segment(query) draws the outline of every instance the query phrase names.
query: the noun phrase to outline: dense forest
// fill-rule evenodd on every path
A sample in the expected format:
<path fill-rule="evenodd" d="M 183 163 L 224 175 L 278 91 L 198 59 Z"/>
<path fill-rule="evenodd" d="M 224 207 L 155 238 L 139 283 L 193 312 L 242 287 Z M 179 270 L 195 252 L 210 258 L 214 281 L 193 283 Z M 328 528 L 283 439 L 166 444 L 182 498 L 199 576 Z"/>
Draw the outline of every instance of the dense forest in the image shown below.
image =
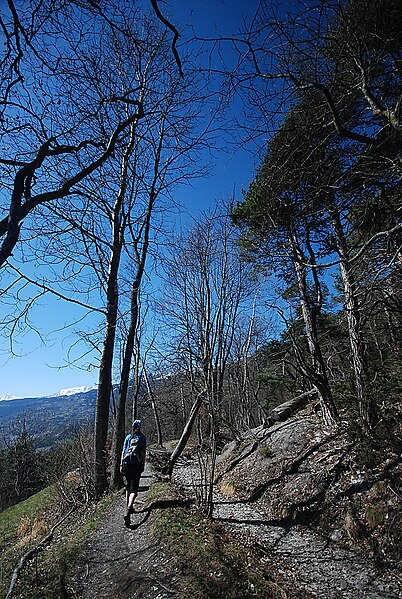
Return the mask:
<path fill-rule="evenodd" d="M 262 2 L 249 28 L 224 39 L 179 39 L 175 24 L 154 1 L 146 12 L 134 3 L 75 0 L 10 1 L 0 20 L 4 43 L 1 56 L 0 159 L 3 186 L 0 217 L 1 300 L 6 308 L 1 334 L 11 340 L 33 325 L 30 313 L 49 293 L 82 309 L 74 331 L 82 356 L 97 349 L 99 376 L 91 451 L 86 450 L 85 485 L 92 498 L 121 486 L 120 457 L 125 431 L 132 418 L 142 416 L 151 443 L 162 446 L 167 439 L 180 439 L 166 467 L 170 474 L 191 435 L 202 457 L 208 455 L 207 477 L 213 485 L 216 456 L 225 443 L 272 419 L 272 408 L 288 401 L 297 408 L 310 402 L 326 426 L 348 425 L 366 449 L 395 445 L 402 381 L 401 356 L 402 300 L 401 149 L 402 16 L 398 0 L 332 2 L 328 0 L 275 11 L 270 2 Z M 229 132 L 235 131 L 235 144 L 255 139 L 258 170 L 243 194 L 215 202 L 221 190 L 211 190 L 211 208 L 187 229 L 172 228 L 175 189 L 207 173 L 206 152 Z M 82 462 L 83 433 L 73 443 L 65 469 Z M 19 446 L 38 460 L 26 429 L 20 431 L 21 443 L 4 450 L 15 454 Z M 49 468 L 25 483 L 24 493 L 43 486 Z M 231 105 L 240 102 L 246 118 L 240 123 L 232 122 Z M 212 69 L 202 58 L 204 52 L 216 53 L 221 62 Z M 232 64 L 224 64 L 225 48 L 231 48 Z M 20 469 L 10 463 L 8 481 Z M 14 502 L 22 497 L 14 484 Z M 210 495 L 204 505 L 210 514 Z"/>

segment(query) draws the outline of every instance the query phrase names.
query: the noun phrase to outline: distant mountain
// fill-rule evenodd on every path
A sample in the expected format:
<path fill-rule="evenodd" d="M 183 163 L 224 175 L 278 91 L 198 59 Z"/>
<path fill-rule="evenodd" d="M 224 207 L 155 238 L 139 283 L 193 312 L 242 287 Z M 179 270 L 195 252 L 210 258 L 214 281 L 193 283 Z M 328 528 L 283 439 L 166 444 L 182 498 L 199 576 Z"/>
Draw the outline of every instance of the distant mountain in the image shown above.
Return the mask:
<path fill-rule="evenodd" d="M 29 398 L 18 398 L 2 397 L 3 401 L 0 401 L 0 433 L 7 438 L 11 438 L 17 433 L 20 427 L 16 423 L 24 421 L 28 432 L 33 436 L 38 447 L 46 447 L 52 445 L 59 440 L 68 436 L 80 425 L 87 423 L 93 424 L 95 411 L 97 388 L 77 387 L 70 389 L 65 389 L 52 396 Z"/>
<path fill-rule="evenodd" d="M 86 386 L 82 386 L 78 387 L 75 387 L 67 389 L 63 389 L 54 394 L 53 394 L 47 397 L 63 397 L 80 394 L 81 393 L 86 393 L 95 389 L 96 391 L 97 387 L 97 386 L 88 387 Z"/>
<path fill-rule="evenodd" d="M 5 395 L 0 395 L 0 401 L 5 401 L 17 399 L 21 399 L 21 396 Z"/>

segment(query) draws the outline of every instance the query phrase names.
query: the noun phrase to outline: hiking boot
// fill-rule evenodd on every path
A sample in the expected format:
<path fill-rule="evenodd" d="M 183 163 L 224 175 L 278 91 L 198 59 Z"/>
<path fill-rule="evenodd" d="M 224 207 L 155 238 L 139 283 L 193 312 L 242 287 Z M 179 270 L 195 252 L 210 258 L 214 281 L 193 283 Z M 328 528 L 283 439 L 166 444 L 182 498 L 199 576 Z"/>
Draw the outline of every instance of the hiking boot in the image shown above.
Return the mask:
<path fill-rule="evenodd" d="M 127 510 L 126 515 L 124 517 L 125 526 L 128 527 L 130 527 L 130 510 Z"/>

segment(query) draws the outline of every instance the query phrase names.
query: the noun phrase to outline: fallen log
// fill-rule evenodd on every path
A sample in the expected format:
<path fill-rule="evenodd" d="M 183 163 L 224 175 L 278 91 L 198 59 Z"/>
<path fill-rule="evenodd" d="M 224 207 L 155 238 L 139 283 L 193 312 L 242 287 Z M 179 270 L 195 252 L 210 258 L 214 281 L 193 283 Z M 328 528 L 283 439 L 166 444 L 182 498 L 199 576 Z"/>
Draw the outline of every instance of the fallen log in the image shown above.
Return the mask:
<path fill-rule="evenodd" d="M 315 389 L 312 389 L 308 391 L 301 394 L 296 397 L 281 404 L 270 410 L 268 414 L 266 419 L 265 426 L 270 426 L 277 422 L 282 422 L 286 420 L 291 416 L 306 406 L 310 400 L 311 396 L 315 395 L 317 393 Z"/>

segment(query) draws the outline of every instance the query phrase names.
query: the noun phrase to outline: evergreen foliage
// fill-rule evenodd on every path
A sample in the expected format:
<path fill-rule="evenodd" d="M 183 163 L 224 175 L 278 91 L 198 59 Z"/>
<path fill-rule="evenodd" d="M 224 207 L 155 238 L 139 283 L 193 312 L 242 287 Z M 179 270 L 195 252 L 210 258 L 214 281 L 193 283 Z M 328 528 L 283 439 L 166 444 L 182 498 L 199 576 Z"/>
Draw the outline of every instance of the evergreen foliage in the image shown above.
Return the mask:
<path fill-rule="evenodd" d="M 242 230 L 244 247 L 250 260 L 265 264 L 284 284 L 282 298 L 289 302 L 296 292 L 300 305 L 298 320 L 303 322 L 301 331 L 291 333 L 297 365 L 303 372 L 304 379 L 316 385 L 322 375 L 328 379 L 327 395 L 335 394 L 339 405 L 354 403 L 362 428 L 367 432 L 378 421 L 384 401 L 396 399 L 399 392 L 394 383 L 400 351 L 399 344 L 401 321 L 401 227 L 400 222 L 401 198 L 400 175 L 401 128 L 400 117 L 395 117 L 400 95 L 401 75 L 398 62 L 401 51 L 400 14 L 393 0 L 373 4 L 365 0 L 350 0 L 345 6 L 341 5 L 328 17 L 327 32 L 315 45 L 316 53 L 302 52 L 303 44 L 295 39 L 296 55 L 293 59 L 294 102 L 290 107 L 282 125 L 270 141 L 260 167 L 243 200 L 234 207 L 233 220 Z M 330 324 L 325 288 L 335 278 L 344 310 L 334 313 Z M 299 344 L 305 333 L 312 366 L 306 370 Z M 349 348 L 345 345 L 334 327 L 349 337 Z"/>

